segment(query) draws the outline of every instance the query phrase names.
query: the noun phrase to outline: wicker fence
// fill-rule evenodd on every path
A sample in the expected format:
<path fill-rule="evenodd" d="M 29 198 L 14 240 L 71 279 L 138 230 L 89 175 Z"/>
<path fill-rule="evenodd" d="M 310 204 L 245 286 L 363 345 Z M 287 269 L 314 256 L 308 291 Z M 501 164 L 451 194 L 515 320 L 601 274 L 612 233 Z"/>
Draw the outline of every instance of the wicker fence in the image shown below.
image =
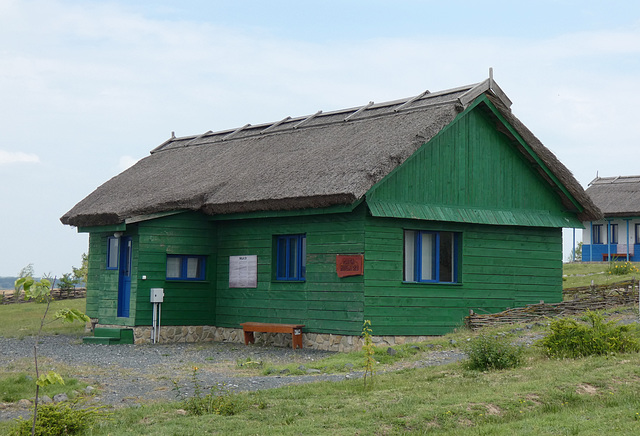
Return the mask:
<path fill-rule="evenodd" d="M 534 321 L 546 317 L 572 315 L 589 310 L 597 310 L 620 306 L 638 304 L 638 279 L 605 285 L 594 285 L 576 288 L 564 289 L 564 302 L 552 304 L 540 303 L 518 308 L 508 309 L 502 312 L 493 314 L 477 314 L 470 310 L 470 315 L 465 318 L 465 325 L 474 330 L 482 327 L 491 325 L 508 324 Z"/>
<path fill-rule="evenodd" d="M 86 297 L 86 288 L 81 288 L 79 287 L 66 290 L 62 290 L 58 288 L 56 288 L 51 291 L 51 294 L 54 300 L 70 299 L 75 298 L 82 298 Z M 22 291 L 17 301 L 16 302 L 13 295 L 13 291 L 8 290 L 6 291 L 0 291 L 0 304 L 20 303 L 24 302 L 24 294 Z"/>

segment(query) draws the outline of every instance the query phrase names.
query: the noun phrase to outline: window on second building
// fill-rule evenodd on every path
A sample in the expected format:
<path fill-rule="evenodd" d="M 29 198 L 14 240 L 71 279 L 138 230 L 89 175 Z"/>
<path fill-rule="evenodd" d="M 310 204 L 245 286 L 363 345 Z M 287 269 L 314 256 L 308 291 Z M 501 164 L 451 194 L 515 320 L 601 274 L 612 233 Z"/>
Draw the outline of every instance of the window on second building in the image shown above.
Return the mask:
<path fill-rule="evenodd" d="M 404 234 L 404 281 L 411 282 L 439 282 L 454 283 L 458 282 L 458 256 L 459 234 L 452 232 L 437 232 L 410 230 L 406 230 Z"/>
<path fill-rule="evenodd" d="M 618 224 L 610 224 L 610 234 L 609 243 L 613 244 L 617 244 L 618 242 Z"/>
<path fill-rule="evenodd" d="M 276 280 L 304 281 L 306 277 L 306 235 L 302 234 L 296 235 L 282 235 L 276 237 Z"/>
<path fill-rule="evenodd" d="M 640 244 L 640 224 L 635 224 L 635 242 L 636 244 Z"/>
<path fill-rule="evenodd" d="M 167 265 L 166 278 L 169 280 L 205 280 L 205 256 L 183 255 L 167 255 Z"/>
<path fill-rule="evenodd" d="M 602 224 L 592 225 L 592 244 L 602 244 Z"/>
<path fill-rule="evenodd" d="M 118 267 L 119 243 L 119 238 L 113 236 L 107 237 L 107 257 L 106 268 L 111 270 L 119 268 Z"/>

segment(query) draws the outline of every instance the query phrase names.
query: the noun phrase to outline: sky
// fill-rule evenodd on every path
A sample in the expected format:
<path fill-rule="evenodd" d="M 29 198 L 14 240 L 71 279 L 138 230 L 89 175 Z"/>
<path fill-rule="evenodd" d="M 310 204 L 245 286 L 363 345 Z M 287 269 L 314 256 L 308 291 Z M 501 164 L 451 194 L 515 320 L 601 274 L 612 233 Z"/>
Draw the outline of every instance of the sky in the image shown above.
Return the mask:
<path fill-rule="evenodd" d="M 94 189 L 140 159 L 172 135 L 187 136 L 304 115 L 414 96 L 428 89 L 432 92 L 480 82 L 488 77 L 491 66 L 496 81 L 514 103 L 511 110 L 572 172 L 585 189 L 594 176 L 638 175 L 640 128 L 634 103 L 640 101 L 640 1 L 446 1 L 436 0 L 284 2 L 272 1 L 0 0 L 0 197 L 3 234 L 0 238 L 0 276 L 12 276 L 31 263 L 37 274 L 61 275 L 80 265 L 82 254 L 88 251 L 88 236 L 60 223 L 59 218 Z M 572 245 L 572 230 L 565 231 L 565 258 Z"/>

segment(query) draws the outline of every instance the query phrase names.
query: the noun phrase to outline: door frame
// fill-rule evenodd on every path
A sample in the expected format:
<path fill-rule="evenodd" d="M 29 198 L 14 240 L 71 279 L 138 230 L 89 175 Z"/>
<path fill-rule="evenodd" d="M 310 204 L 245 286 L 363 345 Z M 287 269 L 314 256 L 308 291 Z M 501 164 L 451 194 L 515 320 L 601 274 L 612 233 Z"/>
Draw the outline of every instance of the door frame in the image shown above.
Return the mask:
<path fill-rule="evenodd" d="M 132 274 L 133 242 L 131 236 L 122 236 L 120 239 L 120 254 L 119 271 L 118 288 L 117 311 L 117 317 L 128 318 L 130 315 L 131 283 Z"/>

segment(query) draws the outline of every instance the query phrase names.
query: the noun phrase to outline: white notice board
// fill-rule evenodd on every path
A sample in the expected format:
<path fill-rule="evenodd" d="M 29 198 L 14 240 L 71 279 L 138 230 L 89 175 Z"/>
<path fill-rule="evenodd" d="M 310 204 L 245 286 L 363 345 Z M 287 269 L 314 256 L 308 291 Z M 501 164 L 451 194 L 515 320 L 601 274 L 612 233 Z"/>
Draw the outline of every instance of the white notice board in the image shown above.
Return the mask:
<path fill-rule="evenodd" d="M 229 256 L 229 288 L 257 288 L 257 255 L 246 255 L 242 256 Z"/>

